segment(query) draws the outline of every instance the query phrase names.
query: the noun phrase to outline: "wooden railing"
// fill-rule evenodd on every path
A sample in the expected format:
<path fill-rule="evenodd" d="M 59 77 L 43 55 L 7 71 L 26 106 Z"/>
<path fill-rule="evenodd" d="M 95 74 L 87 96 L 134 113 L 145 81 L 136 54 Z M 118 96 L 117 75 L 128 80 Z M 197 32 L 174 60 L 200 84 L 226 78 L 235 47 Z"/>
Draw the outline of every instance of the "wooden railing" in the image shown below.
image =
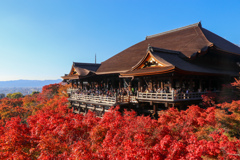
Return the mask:
<path fill-rule="evenodd" d="M 112 105 L 122 103 L 138 103 L 139 100 L 152 101 L 157 101 L 174 102 L 181 101 L 196 100 L 200 100 L 202 99 L 202 95 L 206 94 L 208 92 L 201 92 L 181 93 L 176 93 L 172 92 L 168 93 L 149 93 L 139 92 L 138 91 L 137 96 L 119 95 L 112 97 L 111 97 L 104 95 L 93 95 L 77 94 L 74 89 L 70 89 L 72 90 L 69 90 L 70 95 L 70 100 L 76 100 L 85 102 L 102 103 L 108 104 Z"/>
<path fill-rule="evenodd" d="M 112 97 L 107 96 L 105 95 L 101 95 L 97 96 L 93 95 L 77 94 L 78 93 L 71 92 L 70 100 L 75 100 L 87 102 L 90 101 L 88 102 L 103 103 L 109 104 L 126 103 L 137 103 L 136 98 L 136 96 L 119 95 Z"/>
<path fill-rule="evenodd" d="M 78 89 L 70 88 L 68 88 L 67 91 L 68 94 L 72 94 L 76 92 Z"/>
<path fill-rule="evenodd" d="M 205 92 L 199 92 L 183 93 L 176 93 L 172 92 L 168 93 L 148 93 L 138 92 L 136 99 L 139 100 L 151 100 L 168 101 L 179 101 L 194 100 L 198 100 L 202 99 L 202 95 L 207 93 Z"/>
<path fill-rule="evenodd" d="M 191 100 L 200 100 L 202 99 L 202 95 L 206 94 L 208 92 L 193 92 L 191 93 L 178 93 L 174 95 L 174 101 Z"/>
<path fill-rule="evenodd" d="M 116 97 L 99 96 L 88 95 L 85 95 L 74 93 L 72 95 L 71 93 L 70 99 L 73 100 L 78 100 L 87 102 L 88 101 L 99 103 L 115 104 L 116 102 Z"/>
<path fill-rule="evenodd" d="M 173 98 L 173 93 L 148 93 L 138 92 L 136 99 L 147 100 L 158 100 L 169 101 L 173 101 L 174 97 Z"/>

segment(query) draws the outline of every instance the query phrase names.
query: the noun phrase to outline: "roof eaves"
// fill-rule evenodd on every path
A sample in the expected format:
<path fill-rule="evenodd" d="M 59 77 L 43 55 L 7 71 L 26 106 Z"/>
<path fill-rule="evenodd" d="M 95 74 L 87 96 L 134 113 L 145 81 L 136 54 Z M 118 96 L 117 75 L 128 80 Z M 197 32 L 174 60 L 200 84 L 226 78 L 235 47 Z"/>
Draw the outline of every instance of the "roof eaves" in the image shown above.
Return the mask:
<path fill-rule="evenodd" d="M 100 75 L 109 74 L 118 74 L 129 71 L 130 70 L 124 70 L 120 71 L 116 71 L 102 72 L 96 72 L 96 75 Z"/>
<path fill-rule="evenodd" d="M 96 66 L 101 64 L 97 63 L 85 63 L 77 62 L 73 62 L 74 67 L 76 65 L 96 65 Z"/>
<path fill-rule="evenodd" d="M 175 67 L 175 71 L 178 72 L 183 72 L 188 73 L 194 75 L 195 74 L 210 75 L 226 75 L 237 76 L 240 74 L 232 72 L 226 72 L 228 71 L 224 72 L 220 71 L 216 72 L 212 73 L 214 72 L 205 72 L 201 71 L 203 72 L 199 71 L 190 71 L 182 69 L 178 68 L 180 67 Z"/>
<path fill-rule="evenodd" d="M 227 53 L 234 55 L 240 56 L 240 54 L 233 52 L 227 51 L 220 48 L 215 45 L 212 46 L 214 47 L 211 47 L 222 52 Z"/>
<path fill-rule="evenodd" d="M 61 76 L 62 79 L 70 79 L 68 80 L 73 79 L 78 79 L 79 76 L 75 75 L 69 75 L 67 76 Z"/>
<path fill-rule="evenodd" d="M 161 74 L 168 73 L 174 71 L 176 67 L 174 66 L 169 67 L 168 69 L 160 71 L 155 71 L 143 72 L 135 73 L 131 73 L 131 71 L 127 72 L 121 74 L 121 76 L 133 76 L 148 75 L 152 75 Z"/>

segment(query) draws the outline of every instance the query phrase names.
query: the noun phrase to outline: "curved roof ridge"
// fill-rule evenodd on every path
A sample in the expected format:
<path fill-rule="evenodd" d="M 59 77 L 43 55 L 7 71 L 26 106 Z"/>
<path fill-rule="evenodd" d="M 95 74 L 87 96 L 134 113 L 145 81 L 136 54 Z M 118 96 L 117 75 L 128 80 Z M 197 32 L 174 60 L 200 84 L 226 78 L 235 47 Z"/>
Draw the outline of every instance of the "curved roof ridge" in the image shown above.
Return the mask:
<path fill-rule="evenodd" d="M 203 29 L 201 25 L 200 30 L 201 32 L 206 41 L 210 43 L 211 44 L 207 47 L 210 47 L 214 45 L 213 42 L 210 41 L 206 36 L 203 31 L 204 27 Z"/>
<path fill-rule="evenodd" d="M 166 34 L 178 31 L 193 27 L 197 27 L 197 26 L 201 28 L 202 27 L 201 22 L 199 22 L 186 26 L 178 28 L 168 31 L 163 32 L 156 34 L 148 36 L 146 36 L 146 40 L 147 39 L 155 37 Z"/>

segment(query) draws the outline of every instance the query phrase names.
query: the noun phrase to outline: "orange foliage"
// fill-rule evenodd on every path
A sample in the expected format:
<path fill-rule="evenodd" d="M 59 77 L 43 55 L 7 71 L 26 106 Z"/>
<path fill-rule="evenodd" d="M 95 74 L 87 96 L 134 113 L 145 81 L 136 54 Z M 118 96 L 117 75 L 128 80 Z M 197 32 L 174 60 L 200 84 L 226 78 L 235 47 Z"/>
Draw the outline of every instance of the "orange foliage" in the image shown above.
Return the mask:
<path fill-rule="evenodd" d="M 143 116 L 137 116 L 134 111 L 125 111 L 123 115 L 118 111 L 118 107 L 104 114 L 102 118 L 96 117 L 94 113 L 89 112 L 84 116 L 81 114 L 74 114 L 67 108 L 68 102 L 61 85 L 51 85 L 45 87 L 42 93 L 14 100 L 4 99 L 0 100 L 0 111 L 2 120 L 0 122 L 0 159 L 99 159 L 240 159 L 240 142 L 238 137 L 234 138 L 234 134 L 228 136 L 225 134 L 230 134 L 230 128 L 234 123 L 229 124 L 224 126 L 225 118 L 231 118 L 231 120 L 238 120 L 240 102 L 236 101 L 229 103 L 220 104 L 216 107 L 222 108 L 211 107 L 203 109 L 196 105 L 192 105 L 186 111 L 179 111 L 173 108 L 161 112 L 158 120 L 154 120 L 149 117 Z M 2 116 L 5 112 L 9 116 Z M 231 113 L 224 111 L 229 110 Z"/>

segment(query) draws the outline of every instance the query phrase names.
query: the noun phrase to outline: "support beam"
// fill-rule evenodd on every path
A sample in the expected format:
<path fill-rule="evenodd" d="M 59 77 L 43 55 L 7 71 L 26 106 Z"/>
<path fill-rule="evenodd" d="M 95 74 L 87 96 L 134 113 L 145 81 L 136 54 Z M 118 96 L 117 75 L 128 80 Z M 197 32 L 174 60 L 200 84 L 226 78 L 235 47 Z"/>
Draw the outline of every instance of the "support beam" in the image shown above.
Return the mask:
<path fill-rule="evenodd" d="M 203 89 L 202 84 L 202 79 L 200 79 L 199 82 L 199 92 L 202 92 Z"/>
<path fill-rule="evenodd" d="M 189 88 L 192 92 L 193 88 L 193 79 L 191 77 L 190 82 Z"/>
<path fill-rule="evenodd" d="M 105 106 L 102 106 L 102 111 L 101 115 L 102 117 L 105 112 Z"/>
<path fill-rule="evenodd" d="M 79 103 L 78 107 L 79 111 L 79 115 L 81 111 L 81 105 L 79 101 L 78 105 Z"/>
<path fill-rule="evenodd" d="M 170 77 L 169 82 L 170 80 L 170 84 L 169 89 L 171 91 L 173 87 L 173 77 Z"/>
<path fill-rule="evenodd" d="M 75 108 L 75 106 L 72 106 L 72 111 L 74 114 Z"/>
<path fill-rule="evenodd" d="M 138 90 L 138 91 L 143 92 L 144 90 L 144 86 L 143 88 L 144 84 L 144 81 L 142 77 L 140 79 L 139 77 Z"/>
<path fill-rule="evenodd" d="M 119 77 L 119 90 L 120 90 L 122 86 L 121 85 L 121 79 Z"/>
<path fill-rule="evenodd" d="M 80 84 L 82 90 L 83 88 L 83 81 L 80 81 Z"/>
<path fill-rule="evenodd" d="M 157 81 L 156 79 L 157 89 L 160 88 L 160 84 L 158 79 Z"/>
<path fill-rule="evenodd" d="M 161 82 L 161 88 L 164 88 L 164 85 L 162 79 Z"/>
<path fill-rule="evenodd" d="M 182 78 L 181 78 L 179 83 L 181 84 L 179 84 L 181 89 L 183 88 L 183 82 Z"/>
<path fill-rule="evenodd" d="M 151 89 L 153 92 L 153 80 L 152 79 L 150 80 L 151 84 Z"/>
<path fill-rule="evenodd" d="M 85 104 L 85 113 L 86 115 L 88 111 L 87 104 Z"/>
<path fill-rule="evenodd" d="M 78 80 L 76 80 L 76 83 L 78 89 Z"/>
<path fill-rule="evenodd" d="M 212 81 L 213 80 L 209 79 L 209 86 L 208 90 L 211 91 L 212 87 Z"/>
<path fill-rule="evenodd" d="M 158 119 L 158 111 L 157 113 L 158 109 L 158 106 L 155 102 L 153 105 L 153 115 L 154 119 Z"/>
<path fill-rule="evenodd" d="M 131 79 L 129 82 L 129 94 L 131 91 Z"/>

